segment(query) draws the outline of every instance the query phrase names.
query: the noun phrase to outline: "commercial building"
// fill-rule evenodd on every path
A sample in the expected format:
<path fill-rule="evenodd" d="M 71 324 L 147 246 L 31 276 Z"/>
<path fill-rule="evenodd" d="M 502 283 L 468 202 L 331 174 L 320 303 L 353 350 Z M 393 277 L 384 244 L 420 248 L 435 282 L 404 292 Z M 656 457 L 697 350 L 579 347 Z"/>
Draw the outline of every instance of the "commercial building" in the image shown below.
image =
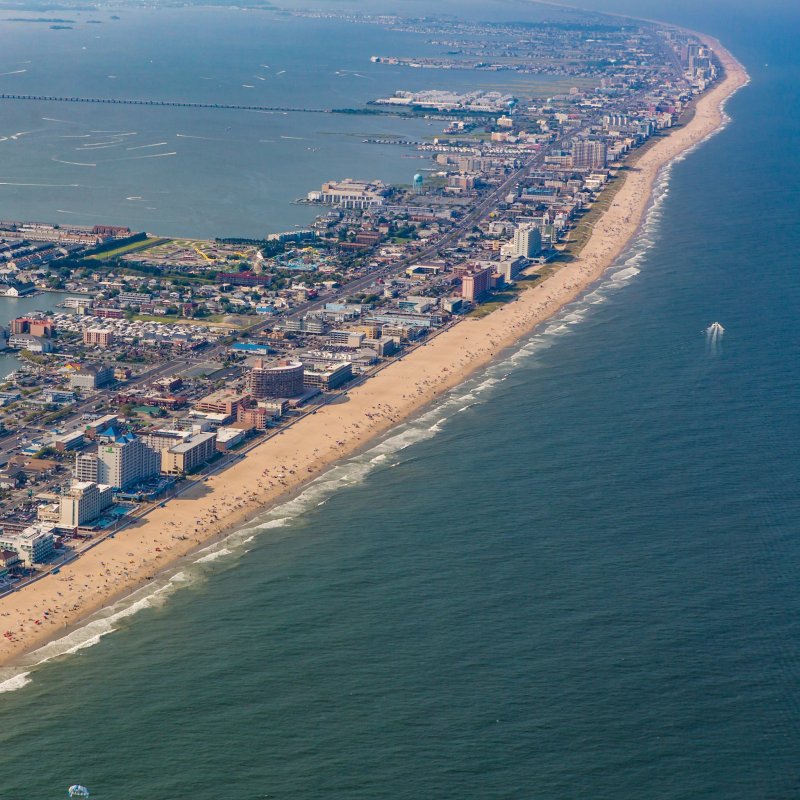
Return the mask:
<path fill-rule="evenodd" d="M 320 191 L 311 192 L 307 195 L 309 201 L 342 206 L 348 208 L 363 209 L 383 205 L 389 190 L 388 186 L 381 181 L 358 181 L 348 178 L 341 181 L 330 181 L 323 184 Z"/>
<path fill-rule="evenodd" d="M 48 338 L 26 334 L 12 334 L 8 340 L 8 347 L 28 351 L 34 353 L 47 353 L 52 352 L 52 344 Z"/>
<path fill-rule="evenodd" d="M 217 274 L 217 281 L 220 283 L 228 283 L 235 286 L 268 286 L 271 282 L 272 278 L 268 275 L 258 274 L 247 271 L 242 272 L 230 273 L 221 272 Z"/>
<path fill-rule="evenodd" d="M 273 362 L 269 362 L 263 359 L 256 359 L 254 365 L 247 378 L 247 387 L 249 395 L 254 399 L 293 397 L 303 393 L 304 385 L 303 380 L 304 368 L 302 362 L 286 359 Z"/>
<path fill-rule="evenodd" d="M 352 379 L 353 376 L 351 363 L 339 363 L 328 366 L 319 366 L 305 370 L 304 379 L 305 386 L 308 388 L 318 388 L 324 391 L 328 391 L 337 388 Z"/>
<path fill-rule="evenodd" d="M 277 415 L 274 410 L 259 406 L 254 408 L 240 409 L 237 418 L 237 422 L 246 428 L 254 428 L 259 430 L 263 430 L 267 428 L 269 422 L 275 419 Z"/>
<path fill-rule="evenodd" d="M 100 516 L 102 512 L 113 504 L 113 492 L 111 486 L 96 483 L 89 481 L 76 481 L 72 482 L 70 488 L 59 499 L 59 526 L 63 528 L 76 528 Z"/>
<path fill-rule="evenodd" d="M 131 434 L 127 434 L 107 443 L 100 444 L 96 453 L 77 454 L 74 473 L 76 480 L 100 483 L 124 490 L 138 483 L 158 475 L 160 463 L 157 452 L 142 441 Z"/>
<path fill-rule="evenodd" d="M 363 332 L 350 330 L 334 330 L 330 332 L 328 340 L 330 344 L 357 349 L 362 347 L 366 336 Z"/>
<path fill-rule="evenodd" d="M 439 314 L 431 314 L 427 313 L 423 314 L 398 311 L 385 311 L 370 315 L 367 320 L 368 323 L 376 323 L 382 325 L 382 336 L 391 335 L 386 333 L 386 326 L 404 326 L 410 328 L 432 328 L 442 324 L 445 319 L 443 315 Z"/>
<path fill-rule="evenodd" d="M 308 315 L 301 319 L 293 318 L 287 319 L 283 324 L 284 330 L 291 332 L 297 332 L 315 334 L 324 334 L 327 329 L 325 321 L 321 318 Z"/>
<path fill-rule="evenodd" d="M 245 430 L 241 428 L 223 427 L 216 431 L 217 436 L 215 445 L 217 450 L 221 452 L 227 451 L 242 443 L 245 439 Z"/>
<path fill-rule="evenodd" d="M 5 579 L 11 571 L 15 570 L 22 566 L 22 560 L 15 550 L 10 550 L 0 549 L 0 580 Z"/>
<path fill-rule="evenodd" d="M 111 383 L 114 379 L 114 371 L 111 366 L 99 363 L 82 365 L 74 370 L 69 377 L 69 385 L 71 389 L 81 388 L 82 389 L 93 389 L 100 388 Z"/>
<path fill-rule="evenodd" d="M 40 523 L 24 529 L 19 533 L 8 534 L 0 532 L 0 550 L 9 550 L 16 553 L 26 566 L 46 562 L 52 558 L 55 548 L 55 539 L 53 533 L 53 525 Z"/>
<path fill-rule="evenodd" d="M 144 443 L 159 455 L 159 469 L 161 462 L 161 453 L 185 441 L 189 434 L 185 431 L 179 430 L 173 430 L 161 429 L 146 433 L 143 437 Z"/>
<path fill-rule="evenodd" d="M 274 352 L 274 349 L 269 345 L 265 343 L 255 342 L 237 342 L 231 346 L 231 350 L 236 353 L 243 353 L 251 356 L 256 355 L 265 356 Z"/>
<path fill-rule="evenodd" d="M 211 460 L 216 452 L 216 433 L 210 432 L 189 434 L 181 443 L 175 445 L 169 449 L 161 451 L 161 470 L 167 474 L 187 474 Z"/>
<path fill-rule="evenodd" d="M 120 434 L 122 421 L 117 414 L 109 414 L 101 417 L 86 424 L 84 430 L 86 438 L 93 440 L 112 440 L 117 438 Z"/>
<path fill-rule="evenodd" d="M 229 417 L 236 417 L 238 409 L 245 406 L 249 397 L 248 393 L 243 393 L 230 389 L 223 389 L 206 396 L 193 405 L 195 409 L 202 412 L 218 414 L 224 414 Z"/>
<path fill-rule="evenodd" d="M 56 436 L 52 441 L 53 445 L 57 451 L 64 452 L 81 447 L 84 443 L 84 431 L 78 430 Z"/>

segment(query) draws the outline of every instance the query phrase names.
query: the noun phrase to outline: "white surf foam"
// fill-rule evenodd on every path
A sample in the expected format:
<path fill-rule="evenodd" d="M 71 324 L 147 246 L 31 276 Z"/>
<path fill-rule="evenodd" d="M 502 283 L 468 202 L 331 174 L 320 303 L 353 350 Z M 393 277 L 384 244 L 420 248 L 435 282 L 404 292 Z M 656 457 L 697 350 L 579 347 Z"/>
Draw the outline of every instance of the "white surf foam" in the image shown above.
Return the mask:
<path fill-rule="evenodd" d="M 31 682 L 30 672 L 19 672 L 4 680 L 0 680 L 0 693 L 15 691 L 22 688 Z"/>
<path fill-rule="evenodd" d="M 232 554 L 231 550 L 225 547 L 219 549 L 197 559 L 194 563 L 198 564 L 207 563 L 215 561 L 220 558 Z"/>

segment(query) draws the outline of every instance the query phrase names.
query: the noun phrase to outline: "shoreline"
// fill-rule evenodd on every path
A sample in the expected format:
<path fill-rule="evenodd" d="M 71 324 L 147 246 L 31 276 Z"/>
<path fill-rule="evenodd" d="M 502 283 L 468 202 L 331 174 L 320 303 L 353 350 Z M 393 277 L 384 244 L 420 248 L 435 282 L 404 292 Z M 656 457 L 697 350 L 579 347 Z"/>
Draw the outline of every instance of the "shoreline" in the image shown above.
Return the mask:
<path fill-rule="evenodd" d="M 362 453 L 380 437 L 416 415 L 491 362 L 599 280 L 637 236 L 651 206 L 655 183 L 664 168 L 724 127 L 728 119 L 723 107 L 730 96 L 750 80 L 744 68 L 713 37 L 695 34 L 713 47 L 723 66 L 725 77 L 695 101 L 693 118 L 627 162 L 626 178 L 607 210 L 595 221 L 592 233 L 575 260 L 562 265 L 539 284 L 521 291 L 517 299 L 481 318 L 462 320 L 306 419 L 256 447 L 233 466 L 186 491 L 112 539 L 107 539 L 53 575 L 0 599 L 0 630 L 15 632 L 13 641 L 3 637 L 0 647 L 0 667 L 30 666 L 38 661 L 37 650 L 82 626 L 91 616 L 149 586 L 153 576 L 178 567 L 186 559 L 227 537 L 244 523 L 297 497 L 313 481 L 345 458 Z"/>

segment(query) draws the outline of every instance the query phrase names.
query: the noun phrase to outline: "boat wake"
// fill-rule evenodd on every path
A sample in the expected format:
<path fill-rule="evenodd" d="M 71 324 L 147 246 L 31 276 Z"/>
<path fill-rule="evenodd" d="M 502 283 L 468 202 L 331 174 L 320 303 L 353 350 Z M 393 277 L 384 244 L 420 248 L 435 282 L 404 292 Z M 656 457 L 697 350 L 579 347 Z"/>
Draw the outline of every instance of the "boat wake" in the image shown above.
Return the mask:
<path fill-rule="evenodd" d="M 714 322 L 704 330 L 706 338 L 706 343 L 707 349 L 710 355 L 720 355 L 722 340 L 725 330 L 723 326 L 718 322 Z"/>

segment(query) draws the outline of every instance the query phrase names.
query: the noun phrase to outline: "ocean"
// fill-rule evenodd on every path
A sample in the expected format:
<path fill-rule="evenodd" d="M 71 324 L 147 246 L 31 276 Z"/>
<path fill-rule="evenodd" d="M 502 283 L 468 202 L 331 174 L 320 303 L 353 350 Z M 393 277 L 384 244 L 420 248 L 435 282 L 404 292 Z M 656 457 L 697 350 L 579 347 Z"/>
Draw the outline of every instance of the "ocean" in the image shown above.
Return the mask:
<path fill-rule="evenodd" d="M 417 419 L 317 481 L 298 499 L 265 515 L 50 650 L 73 653 L 3 677 L 0 720 L 3 798 L 57 798 L 72 782 L 86 783 L 101 800 L 159 798 L 512 798 L 649 800 L 792 800 L 800 791 L 799 606 L 800 454 L 797 236 L 800 116 L 797 107 L 799 11 L 776 5 L 769 14 L 742 6 L 652 6 L 649 13 L 716 34 L 747 67 L 753 81 L 728 102 L 729 125 L 662 173 L 648 220 L 630 249 L 589 293 Z M 716 320 L 726 329 L 715 339 L 705 331 Z"/>

